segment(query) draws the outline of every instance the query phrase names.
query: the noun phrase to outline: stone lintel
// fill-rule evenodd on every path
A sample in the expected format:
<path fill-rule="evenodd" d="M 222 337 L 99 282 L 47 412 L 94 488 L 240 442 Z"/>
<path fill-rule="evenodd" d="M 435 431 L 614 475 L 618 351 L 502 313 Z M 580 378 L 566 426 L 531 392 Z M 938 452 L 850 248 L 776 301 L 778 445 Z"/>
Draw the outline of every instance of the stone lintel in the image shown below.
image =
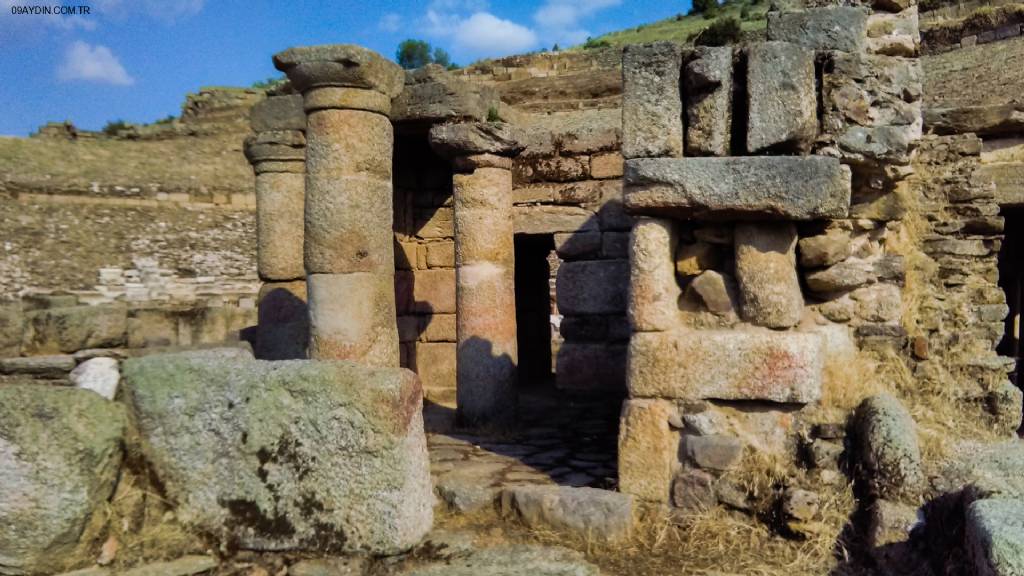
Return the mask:
<path fill-rule="evenodd" d="M 504 122 L 474 122 L 470 123 L 454 123 L 432 126 L 429 135 L 431 147 L 440 155 L 449 158 L 487 154 L 502 156 L 514 156 L 524 148 L 524 135 L 521 129 Z"/>
<path fill-rule="evenodd" d="M 333 86 L 363 88 L 378 91 L 392 98 L 399 94 L 404 84 L 404 73 L 399 66 L 375 52 L 356 45 L 342 44 L 290 48 L 273 56 L 275 68 L 286 73 L 297 90 L 304 92 L 313 87 Z"/>
<path fill-rule="evenodd" d="M 289 130 L 297 130 L 304 131 L 306 126 L 306 118 L 303 106 L 303 97 L 299 94 L 289 94 L 277 96 L 270 96 L 254 105 L 250 112 L 250 124 L 254 132 Z"/>
<path fill-rule="evenodd" d="M 980 136 L 1007 134 L 1013 134 L 1024 131 L 1024 104 L 1012 104 L 930 109 L 926 110 L 924 120 L 926 130 L 941 134 L 959 134 L 974 133 Z"/>
<path fill-rule="evenodd" d="M 631 159 L 626 161 L 624 199 L 626 210 L 635 214 L 711 220 L 760 220 L 771 219 L 804 220 L 848 217 L 851 191 L 851 171 L 836 159 L 818 156 L 788 157 L 710 157 Z"/>
<path fill-rule="evenodd" d="M 404 90 L 392 101 L 392 119 L 396 122 L 418 122 L 435 123 L 459 121 L 485 121 L 492 109 L 497 110 L 500 106 L 500 100 L 496 90 L 490 86 L 468 82 L 456 77 L 438 65 L 432 64 L 419 69 L 406 72 Z"/>
<path fill-rule="evenodd" d="M 826 6 L 797 11 L 785 12 L 769 12 L 767 16 L 767 40 L 791 42 L 810 49 L 823 51 L 836 50 L 855 53 L 863 52 L 867 33 L 867 23 L 870 10 L 865 8 L 852 6 Z"/>
<path fill-rule="evenodd" d="M 820 398 L 824 357 L 823 340 L 819 334 L 793 331 L 780 332 L 767 329 L 749 328 L 741 330 L 703 330 L 681 329 L 665 332 L 634 333 L 629 346 L 628 378 L 630 394 L 633 398 L 667 398 L 685 400 L 757 400 L 784 403 L 809 403 Z"/>

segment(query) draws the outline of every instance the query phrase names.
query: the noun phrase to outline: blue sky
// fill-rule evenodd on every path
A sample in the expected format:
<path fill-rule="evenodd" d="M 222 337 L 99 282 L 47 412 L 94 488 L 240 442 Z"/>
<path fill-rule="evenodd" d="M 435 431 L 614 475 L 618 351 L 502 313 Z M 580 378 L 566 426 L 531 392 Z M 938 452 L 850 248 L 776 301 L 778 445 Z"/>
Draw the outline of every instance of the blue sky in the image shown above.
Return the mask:
<path fill-rule="evenodd" d="M 98 129 L 113 118 L 142 123 L 178 113 L 186 93 L 210 85 L 244 86 L 277 74 L 271 63 L 271 54 L 291 46 L 330 43 L 354 43 L 367 46 L 392 59 L 398 42 L 408 37 L 421 38 L 448 51 L 461 65 L 482 57 L 499 56 L 581 42 L 587 37 L 664 18 L 688 10 L 691 0 L 394 0 L 0 0 L 0 135 L 26 135 L 47 121 L 70 120 L 83 129 Z M 73 16 L 13 14 L 20 7 L 61 5 L 90 7 L 90 14 Z"/>

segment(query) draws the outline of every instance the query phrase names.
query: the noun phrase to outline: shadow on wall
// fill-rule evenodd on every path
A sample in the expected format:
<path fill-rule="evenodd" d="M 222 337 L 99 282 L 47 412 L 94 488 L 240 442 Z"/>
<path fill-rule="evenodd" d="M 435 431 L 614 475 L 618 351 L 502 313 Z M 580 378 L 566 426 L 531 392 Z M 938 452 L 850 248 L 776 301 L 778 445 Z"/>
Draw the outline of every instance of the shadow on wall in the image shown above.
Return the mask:
<path fill-rule="evenodd" d="M 309 323 L 305 281 L 298 281 L 282 285 L 272 285 L 267 292 L 261 295 L 258 312 L 258 326 L 244 329 L 242 337 L 252 344 L 256 358 L 266 360 L 306 359 L 309 334 Z"/>

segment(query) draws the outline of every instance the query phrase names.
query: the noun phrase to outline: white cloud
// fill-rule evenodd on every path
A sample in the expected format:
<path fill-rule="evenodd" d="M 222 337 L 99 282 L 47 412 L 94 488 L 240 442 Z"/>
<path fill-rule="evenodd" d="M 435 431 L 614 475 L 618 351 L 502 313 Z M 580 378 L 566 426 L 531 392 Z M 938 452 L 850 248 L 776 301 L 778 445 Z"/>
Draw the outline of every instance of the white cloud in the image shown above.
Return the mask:
<path fill-rule="evenodd" d="M 69 46 L 64 59 L 57 71 L 57 78 L 63 81 L 74 81 L 78 80 L 119 85 L 132 85 L 134 81 L 110 49 L 101 45 L 93 45 L 80 41 L 76 41 Z"/>
<path fill-rule="evenodd" d="M 589 31 L 582 26 L 582 21 L 605 9 L 621 4 L 621 0 L 548 0 L 533 14 L 533 19 L 546 40 L 551 40 L 568 44 L 574 44 L 582 42 L 590 35 Z"/>
<path fill-rule="evenodd" d="M 396 32 L 401 29 L 402 19 L 398 13 L 386 13 L 381 18 L 378 24 L 378 29 L 388 32 Z"/>
<path fill-rule="evenodd" d="M 487 55 L 502 55 L 532 49 L 537 43 L 537 36 L 532 30 L 509 20 L 499 18 L 487 12 L 478 12 L 465 19 L 460 21 L 454 30 L 453 41 L 457 47 Z"/>

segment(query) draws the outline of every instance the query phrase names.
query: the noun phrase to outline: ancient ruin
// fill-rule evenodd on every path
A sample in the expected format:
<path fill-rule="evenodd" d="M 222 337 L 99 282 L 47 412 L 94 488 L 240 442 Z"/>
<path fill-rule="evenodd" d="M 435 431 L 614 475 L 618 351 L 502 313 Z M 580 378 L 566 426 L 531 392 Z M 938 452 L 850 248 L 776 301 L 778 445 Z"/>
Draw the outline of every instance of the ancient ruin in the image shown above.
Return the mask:
<path fill-rule="evenodd" d="M 188 283 L 152 258 L 129 270 L 97 269 L 100 288 L 30 290 L 31 274 L 10 275 L 18 300 L 0 309 L 0 538 L 0 574 L 120 573 L 117 547 L 147 549 L 131 532 L 173 529 L 181 559 L 159 574 L 240 573 L 240 566 L 277 566 L 287 574 L 702 574 L 728 561 L 728 573 L 939 574 L 1024 574 L 1024 450 L 1019 441 L 1024 399 L 1018 384 L 1024 107 L 991 68 L 979 76 L 995 94 L 962 97 L 945 84 L 964 81 L 956 57 L 980 62 L 992 48 L 1020 55 L 1024 17 L 990 30 L 940 27 L 944 7 L 925 11 L 911 0 L 869 2 L 816 2 L 768 11 L 763 36 L 723 47 L 660 41 L 598 51 L 516 57 L 453 71 L 434 65 L 406 71 L 374 51 L 346 44 L 289 48 L 272 58 L 287 80 L 262 93 L 233 94 L 226 104 L 195 98 L 191 120 L 131 136 L 142 144 L 228 125 L 252 171 L 249 197 L 217 192 L 45 193 L 29 178 L 0 181 L 13 205 L 76 203 L 142 211 L 167 203 L 205 214 L 221 232 L 238 209 L 250 258 L 204 259 L 240 261 L 238 273 Z M 458 540 L 454 516 L 481 532 L 506 530 L 510 545 Z M 93 137 L 55 123 L 35 139 L 85 144 Z"/>

